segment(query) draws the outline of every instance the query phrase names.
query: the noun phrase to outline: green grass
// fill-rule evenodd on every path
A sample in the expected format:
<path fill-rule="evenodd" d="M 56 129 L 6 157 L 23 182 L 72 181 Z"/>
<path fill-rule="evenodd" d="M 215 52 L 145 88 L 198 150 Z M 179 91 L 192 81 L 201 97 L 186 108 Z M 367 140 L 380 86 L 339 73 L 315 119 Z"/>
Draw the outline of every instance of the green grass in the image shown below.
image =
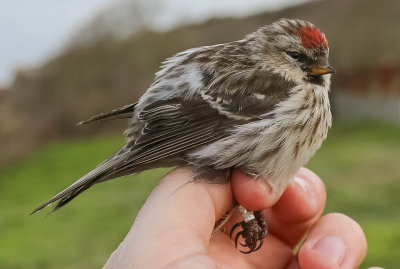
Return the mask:
<path fill-rule="evenodd" d="M 149 193 L 168 169 L 157 169 L 133 176 L 96 185 L 63 209 L 47 217 L 42 213 L 32 216 L 28 215 L 36 206 L 71 183 L 96 165 L 124 143 L 123 137 L 104 137 L 93 139 L 52 143 L 23 160 L 8 165 L 0 170 L 0 268 L 97 268 L 101 267 L 126 234 L 133 222 L 136 214 Z M 327 141 L 308 165 L 313 170 L 323 179 L 327 187 L 328 197 L 326 212 L 343 212 L 359 222 L 366 233 L 369 244 L 369 251 L 362 268 L 373 265 L 377 265 L 389 268 L 400 268 L 399 248 L 400 244 L 400 165 L 400 126 L 374 122 L 351 122 L 336 119 Z"/>
<path fill-rule="evenodd" d="M 381 266 L 385 268 L 400 268 L 400 209 L 400 126 L 377 122 L 336 120 L 327 140 L 310 162 L 308 166 L 320 176 L 326 184 L 328 197 L 327 198 L 326 212 L 340 212 L 346 214 L 359 222 L 366 234 L 368 243 L 368 254 L 362 268 L 375 265 Z"/>
<path fill-rule="evenodd" d="M 71 183 L 97 164 L 123 144 L 123 138 L 102 138 L 81 141 L 53 143 L 22 162 L 13 164 L 0 171 L 0 203 L 1 207 L 0 220 L 0 268 L 100 268 L 128 231 L 134 220 L 135 216 L 151 190 L 167 169 L 158 169 L 140 174 L 135 176 L 135 180 L 130 180 L 132 176 L 111 182 L 107 182 L 95 186 L 63 209 L 48 216 L 42 212 L 33 216 L 28 215 L 34 208 Z"/>

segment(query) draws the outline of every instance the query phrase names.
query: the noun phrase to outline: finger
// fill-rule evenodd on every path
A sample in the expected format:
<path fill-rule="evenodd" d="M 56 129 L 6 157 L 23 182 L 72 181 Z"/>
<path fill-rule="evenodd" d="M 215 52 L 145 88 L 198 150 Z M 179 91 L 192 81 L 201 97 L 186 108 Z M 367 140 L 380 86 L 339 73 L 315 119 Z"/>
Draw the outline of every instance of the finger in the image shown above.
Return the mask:
<path fill-rule="evenodd" d="M 365 256 L 367 248 L 365 236 L 360 226 L 353 220 L 343 214 L 333 213 L 324 216 L 312 228 L 306 240 L 300 249 L 298 256 L 300 267 L 306 269 L 318 268 L 325 269 L 334 269 L 338 268 L 345 269 L 349 269 L 358 268 Z"/>
<path fill-rule="evenodd" d="M 311 171 L 305 168 L 302 168 L 296 173 L 294 182 L 289 185 L 279 200 L 271 209 L 265 210 L 264 214 L 268 222 L 270 232 L 279 238 L 289 246 L 293 247 L 298 244 L 301 239 L 318 219 L 324 210 L 326 198 L 325 186 L 319 177 Z"/>
<path fill-rule="evenodd" d="M 233 195 L 237 203 L 241 205 L 248 210 L 255 211 L 259 211 L 268 207 L 270 207 L 276 203 L 281 195 L 280 193 L 274 192 L 267 182 L 263 180 L 259 179 L 255 179 L 247 175 L 237 168 L 233 172 L 231 178 L 231 183 Z M 230 217 L 225 223 L 222 229 L 221 229 L 224 233 L 229 235 L 231 230 L 234 225 L 243 220 L 243 218 L 238 210 L 234 210 L 232 215 Z"/>
<path fill-rule="evenodd" d="M 128 257 L 135 262 L 135 268 L 146 268 L 150 260 L 153 268 L 173 262 L 194 254 L 205 253 L 215 222 L 231 205 L 233 201 L 230 184 L 219 185 L 193 182 L 193 173 L 188 169 L 181 168 L 170 172 L 153 191 L 140 211 L 132 228 L 113 256 L 119 257 L 118 253 L 124 253 L 123 257 Z M 126 264 L 119 264 L 121 268 L 127 268 Z M 158 258 L 153 259 L 155 252 Z"/>
<path fill-rule="evenodd" d="M 269 227 L 269 233 L 265 239 L 264 246 L 258 251 L 246 256 L 246 260 L 256 266 L 261 266 L 267 262 L 269 263 L 273 260 L 279 260 L 283 264 L 277 264 L 273 268 L 283 268 L 293 256 L 293 248 L 318 219 L 322 212 L 325 204 L 326 194 L 324 185 L 320 179 L 308 169 L 303 168 L 296 174 L 294 183 L 288 187 L 277 202 L 275 202 L 276 197 L 279 197 L 279 194 L 272 195 L 268 198 L 263 197 L 265 194 L 263 187 L 268 184 L 260 183 L 250 178 L 246 179 L 245 176 L 239 174 L 241 182 L 244 186 L 249 189 L 247 194 L 241 196 L 242 198 L 247 196 L 247 199 L 260 199 L 262 205 L 270 205 L 271 207 L 263 211 Z M 234 218 L 228 222 L 225 231 L 229 231 L 232 226 L 242 219 L 237 212 Z M 232 189 L 238 186 L 238 183 L 232 182 Z M 240 195 L 239 192 L 235 196 L 236 198 Z M 249 190 L 253 187 L 252 194 Z M 257 200 L 251 203 L 256 204 Z"/>
<path fill-rule="evenodd" d="M 287 269 L 301 269 L 297 258 L 295 257 L 293 257 L 292 261 L 290 263 L 286 268 Z M 367 269 L 383 269 L 385 268 L 379 267 L 370 267 Z"/>
<path fill-rule="evenodd" d="M 255 179 L 245 174 L 239 169 L 235 169 L 232 175 L 231 181 L 232 187 L 232 191 L 237 202 L 245 208 L 252 211 L 258 211 L 266 208 L 271 206 L 276 203 L 282 194 L 273 190 L 269 184 L 265 180 L 259 179 Z"/>
<path fill-rule="evenodd" d="M 273 191 L 265 181 L 260 180 L 258 181 L 251 178 L 239 171 L 235 171 L 232 178 L 232 188 L 235 197 L 241 205 L 248 209 L 259 210 L 266 207 L 272 207 L 263 211 L 268 224 L 270 233 L 273 233 L 291 247 L 295 246 L 320 216 L 324 209 L 326 198 L 326 193 L 324 185 L 320 178 L 311 171 L 305 168 L 301 168 L 296 175 L 293 183 L 289 185 L 281 197 L 279 193 Z M 227 223 L 225 231 L 229 231 L 229 227 L 242 220 L 240 214 L 235 214 L 234 218 Z"/>

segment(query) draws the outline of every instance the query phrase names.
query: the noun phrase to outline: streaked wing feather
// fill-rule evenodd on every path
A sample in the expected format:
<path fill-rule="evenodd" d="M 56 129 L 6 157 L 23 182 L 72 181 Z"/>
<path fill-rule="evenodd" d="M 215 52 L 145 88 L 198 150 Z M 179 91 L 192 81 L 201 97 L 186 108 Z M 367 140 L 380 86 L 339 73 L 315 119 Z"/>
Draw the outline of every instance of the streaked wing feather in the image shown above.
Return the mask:
<path fill-rule="evenodd" d="M 213 132 L 215 125 L 210 127 L 194 129 L 193 132 L 198 131 L 202 129 L 204 132 L 195 134 L 191 132 L 187 132 L 186 134 L 177 137 L 173 140 L 162 141 L 160 144 L 138 155 L 134 155 L 135 157 L 124 163 L 128 163 L 131 165 L 136 165 L 150 162 L 164 158 L 162 157 L 171 156 L 176 153 L 183 152 L 187 150 L 195 147 L 200 146 L 211 141 L 214 141 L 224 136 L 222 132 Z"/>
<path fill-rule="evenodd" d="M 79 122 L 77 125 L 81 125 L 89 123 L 96 121 L 112 120 L 121 119 L 131 118 L 134 110 L 137 103 L 133 103 L 117 109 L 112 110 L 111 112 L 99 114 L 92 117 L 88 120 Z"/>
<path fill-rule="evenodd" d="M 159 103 L 159 106 L 155 106 L 154 103 L 149 106 L 144 108 L 139 114 L 143 127 L 140 134 L 135 136 L 135 140 L 129 142 L 126 151 L 121 154 L 124 161 L 115 167 L 116 170 L 131 168 L 140 165 L 144 165 L 164 159 L 168 157 L 177 155 L 191 149 L 219 139 L 226 135 L 226 130 L 222 127 L 228 124 L 232 124 L 232 120 L 220 115 L 216 110 L 211 108 L 207 103 L 200 99 L 196 101 L 192 102 L 176 99 L 174 100 L 162 101 L 168 104 Z"/>
<path fill-rule="evenodd" d="M 225 79 L 218 77 L 213 77 L 209 79 L 209 84 L 208 88 L 202 91 L 203 98 L 209 103 L 214 106 L 218 106 L 220 111 L 226 112 L 225 114 L 238 118 L 256 119 L 261 115 L 269 112 L 280 102 L 289 97 L 289 90 L 295 86 L 295 82 L 287 80 L 281 76 L 273 73 L 255 71 L 240 75 L 232 74 Z"/>

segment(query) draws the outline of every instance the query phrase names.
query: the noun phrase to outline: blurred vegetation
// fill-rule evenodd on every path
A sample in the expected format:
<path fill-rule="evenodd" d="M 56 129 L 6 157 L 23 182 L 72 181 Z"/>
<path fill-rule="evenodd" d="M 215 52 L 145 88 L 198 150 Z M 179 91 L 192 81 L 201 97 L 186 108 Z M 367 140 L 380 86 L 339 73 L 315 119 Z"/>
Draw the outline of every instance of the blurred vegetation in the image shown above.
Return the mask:
<path fill-rule="evenodd" d="M 43 66 L 38 68 L 19 72 L 10 90 L 0 96 L 0 139 L 2 143 L 0 150 L 0 161 L 15 156 L 21 156 L 31 149 L 50 139 L 65 137 L 79 137 L 96 133 L 110 133 L 123 127 L 118 124 L 105 128 L 100 125 L 90 128 L 74 128 L 75 123 L 97 113 L 107 111 L 137 100 L 152 82 L 154 73 L 164 59 L 187 48 L 236 40 L 264 25 L 283 17 L 307 19 L 313 22 L 326 33 L 330 45 L 332 65 L 339 71 L 334 77 L 334 82 L 340 80 L 341 74 L 359 72 L 368 77 L 377 64 L 390 57 L 391 61 L 400 63 L 400 35 L 398 35 L 400 2 L 393 0 L 380 1 L 376 0 L 339 0 L 337 1 L 315 1 L 302 5 L 270 13 L 264 13 L 241 19 L 215 19 L 201 25 L 187 26 L 165 33 L 157 33 L 149 31 L 143 31 L 122 40 L 103 37 L 84 45 L 72 46 Z M 86 36 L 83 31 L 80 36 Z"/>
<path fill-rule="evenodd" d="M 165 169 L 154 170 L 135 176 L 133 181 L 128 177 L 113 182 L 117 184 L 101 184 L 95 187 L 75 203 L 62 210 L 48 216 L 44 213 L 29 216 L 34 206 L 71 183 L 96 165 L 124 143 L 122 137 L 102 137 L 93 139 L 53 142 L 35 153 L 29 158 L 12 163 L 0 171 L 0 203 L 2 210 L 0 217 L 0 268 L 12 269 L 17 268 L 100 268 L 128 231 L 140 207 L 156 183 L 165 173 Z"/>
<path fill-rule="evenodd" d="M 2 210 L 0 217 L 0 268 L 63 268 L 97 268 L 101 267 L 129 230 L 135 216 L 148 194 L 158 181 L 168 170 L 162 169 L 148 171 L 139 175 L 103 183 L 95 186 L 61 210 L 46 217 L 44 213 L 28 216 L 34 207 L 71 183 L 98 163 L 124 143 L 121 137 L 105 136 L 100 138 L 55 142 L 34 153 L 31 157 L 15 162 L 0 170 L 0 202 Z M 400 168 L 398 160 L 400 149 L 400 126 L 396 126 L 377 122 L 355 122 L 335 119 L 335 124 L 326 142 L 308 166 L 316 172 L 326 183 L 328 196 L 326 212 L 341 212 L 350 216 L 360 223 L 366 233 L 369 246 L 367 257 L 362 267 L 377 265 L 387 268 L 400 268 L 400 261 L 398 253 L 400 211 L 397 209 L 400 202 Z"/>

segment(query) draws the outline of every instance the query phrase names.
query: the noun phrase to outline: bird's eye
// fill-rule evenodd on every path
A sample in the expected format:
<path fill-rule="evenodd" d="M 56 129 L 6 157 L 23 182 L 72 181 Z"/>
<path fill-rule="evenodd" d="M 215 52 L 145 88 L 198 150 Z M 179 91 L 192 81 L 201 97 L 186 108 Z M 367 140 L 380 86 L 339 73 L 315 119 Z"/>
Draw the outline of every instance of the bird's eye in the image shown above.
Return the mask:
<path fill-rule="evenodd" d="M 290 51 L 286 53 L 291 57 L 296 60 L 300 58 L 300 53 L 295 51 Z"/>

